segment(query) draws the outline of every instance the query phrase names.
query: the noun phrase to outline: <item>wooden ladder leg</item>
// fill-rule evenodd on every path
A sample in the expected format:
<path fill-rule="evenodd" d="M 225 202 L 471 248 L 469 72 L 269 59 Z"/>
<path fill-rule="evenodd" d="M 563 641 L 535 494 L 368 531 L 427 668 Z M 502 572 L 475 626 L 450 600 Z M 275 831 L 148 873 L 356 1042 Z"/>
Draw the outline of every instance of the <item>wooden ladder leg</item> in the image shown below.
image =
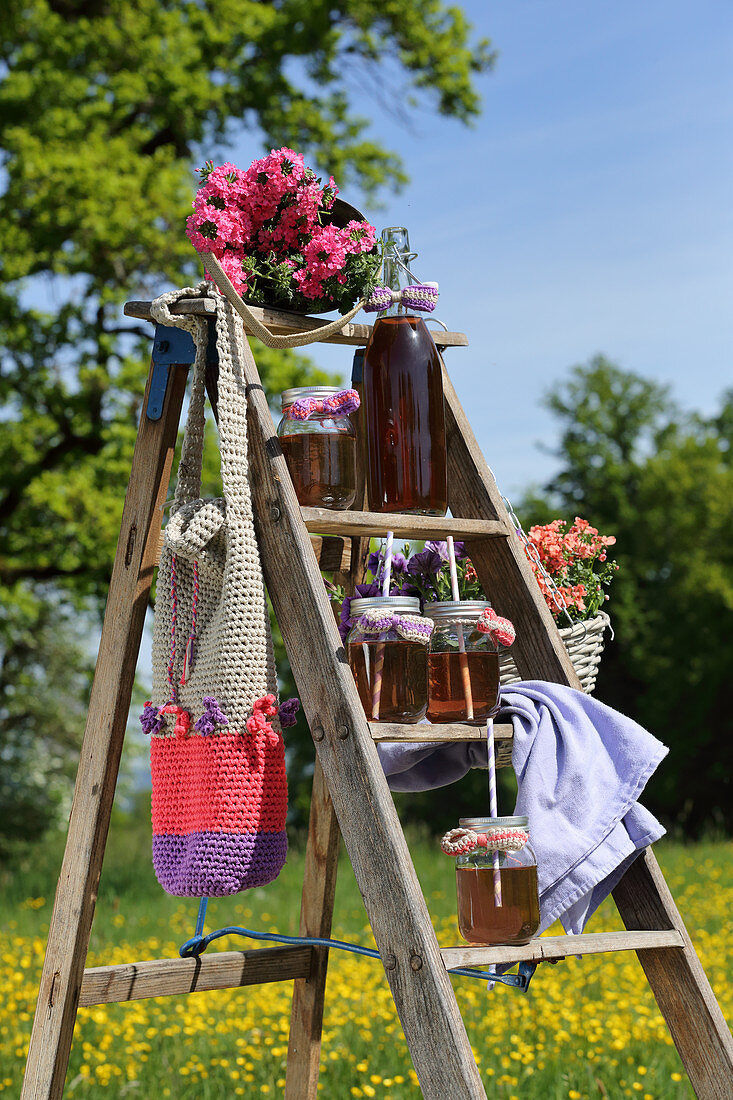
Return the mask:
<path fill-rule="evenodd" d="M 729 1100 L 733 1095 L 733 1038 L 653 852 L 649 849 L 630 866 L 612 894 L 626 928 L 630 930 L 677 929 L 684 940 L 684 947 L 642 950 L 637 954 L 699 1100 Z"/>
<path fill-rule="evenodd" d="M 320 763 L 317 759 L 314 773 L 300 918 L 300 935 L 322 938 L 330 937 L 340 844 L 340 830 Z M 307 979 L 297 979 L 294 984 L 285 1092 L 285 1100 L 314 1100 L 317 1092 L 323 1015 L 329 948 L 314 947 L 312 969 Z"/>
<path fill-rule="evenodd" d="M 502 520 L 506 526 L 507 538 L 492 538 L 468 544 L 469 554 L 488 597 L 501 592 L 499 613 L 507 615 L 516 626 L 517 636 L 512 651 L 520 676 L 541 679 L 580 688 L 579 680 L 517 536 L 493 475 L 482 453 L 445 368 L 443 372 L 448 450 L 449 507 L 455 517 Z"/>
<path fill-rule="evenodd" d="M 163 504 L 168 486 L 188 368 L 172 366 L 170 370 L 165 402 L 160 420 L 152 421 L 145 416 L 152 372 L 148 379 L 115 557 L 70 818 L 66 847 L 55 899 L 21 1097 L 25 1100 L 56 1100 L 61 1097 L 68 1064 L 82 978 L 90 934 L 141 636 L 158 549 Z"/>
<path fill-rule="evenodd" d="M 486 1095 L 409 852 L 347 660 L 277 437 L 252 353 L 245 342 L 244 351 L 250 449 L 250 471 L 256 527 L 266 581 L 329 790 L 424 1095 L 427 1100 L 485 1100 Z"/>

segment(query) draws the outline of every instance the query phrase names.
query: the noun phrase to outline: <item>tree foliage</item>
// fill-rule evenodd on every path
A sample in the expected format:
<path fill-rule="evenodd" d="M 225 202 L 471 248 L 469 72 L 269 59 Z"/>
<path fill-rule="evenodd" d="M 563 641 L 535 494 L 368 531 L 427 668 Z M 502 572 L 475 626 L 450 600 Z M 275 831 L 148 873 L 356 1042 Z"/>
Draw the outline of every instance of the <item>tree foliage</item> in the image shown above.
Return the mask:
<path fill-rule="evenodd" d="M 146 327 L 124 320 L 120 304 L 127 298 L 150 298 L 168 285 L 197 282 L 201 274 L 183 229 L 195 187 L 194 166 L 249 132 L 254 156 L 271 144 L 287 144 L 305 152 L 344 186 L 356 182 L 365 194 L 406 182 L 399 156 L 373 140 L 352 105 L 352 89 L 389 83 L 407 109 L 418 101 L 467 123 L 479 110 L 472 77 L 493 62 L 487 42 L 473 42 L 463 13 L 436 0 L 389 0 L 377 6 L 362 0 L 203 0 L 199 3 L 148 0 L 5 0 L 0 28 L 0 222 L 0 324 L 3 334 L 0 379 L 3 431 L 0 437 L 0 598 L 5 609 L 0 627 L 3 698 L 0 702 L 0 753 L 16 777 L 23 772 L 23 746 L 43 736 L 49 772 L 59 775 L 81 728 L 81 713 L 69 705 L 56 742 L 50 717 L 67 697 L 80 698 L 76 674 L 89 663 L 74 636 L 73 611 L 100 612 L 106 594 L 146 373 L 149 337 Z M 264 384 L 270 392 L 325 378 L 303 355 L 257 353 Z M 50 710 L 25 714 L 22 736 L 13 734 L 15 696 L 32 678 Z M 18 787 L 14 780 L 0 785 L 0 823 L 7 821 Z M 39 797 L 38 818 L 52 808 Z"/>
<path fill-rule="evenodd" d="M 613 555 L 620 565 L 608 606 L 616 636 L 604 653 L 596 694 L 611 705 L 635 717 L 672 749 L 650 787 L 648 803 L 668 820 L 696 830 L 712 824 L 733 827 L 731 788 L 733 724 L 727 698 L 733 672 L 730 641 L 733 619 L 733 393 L 724 393 L 719 414 L 710 417 L 684 413 L 674 405 L 666 388 L 618 367 L 599 355 L 550 392 L 546 403 L 560 421 L 559 471 L 539 495 L 528 496 L 522 508 L 526 523 L 543 522 L 553 516 L 583 516 L 605 533 L 618 536 Z"/>

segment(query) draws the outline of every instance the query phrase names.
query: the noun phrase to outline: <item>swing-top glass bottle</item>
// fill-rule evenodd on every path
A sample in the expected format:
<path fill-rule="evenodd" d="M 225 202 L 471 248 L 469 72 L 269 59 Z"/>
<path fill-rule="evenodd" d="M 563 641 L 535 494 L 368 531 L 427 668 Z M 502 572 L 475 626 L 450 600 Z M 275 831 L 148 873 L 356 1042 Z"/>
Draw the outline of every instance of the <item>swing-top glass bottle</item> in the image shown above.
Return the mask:
<path fill-rule="evenodd" d="M 443 516 L 447 507 L 446 442 L 441 360 L 431 334 L 420 316 L 402 303 L 395 303 L 381 313 L 375 323 L 364 355 L 363 394 L 367 457 L 367 494 L 370 511 Z M 406 266 L 415 254 L 410 253 L 407 230 L 401 226 L 383 230 L 384 264 L 384 284 L 395 292 L 414 282 Z"/>

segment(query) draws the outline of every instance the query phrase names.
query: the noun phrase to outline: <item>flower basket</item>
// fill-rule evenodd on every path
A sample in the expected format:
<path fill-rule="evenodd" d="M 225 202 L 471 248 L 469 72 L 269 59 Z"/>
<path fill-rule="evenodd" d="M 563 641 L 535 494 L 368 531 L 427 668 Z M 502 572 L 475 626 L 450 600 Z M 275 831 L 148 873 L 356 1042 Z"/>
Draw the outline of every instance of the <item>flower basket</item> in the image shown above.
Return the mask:
<path fill-rule="evenodd" d="M 604 612 L 598 612 L 594 617 L 583 622 L 576 623 L 571 627 L 559 628 L 559 632 L 585 693 L 592 694 L 594 689 L 604 645 L 604 632 L 610 625 L 610 617 Z M 500 682 L 503 687 L 520 681 L 520 676 L 510 652 L 506 652 L 500 656 Z"/>
<path fill-rule="evenodd" d="M 193 213 L 187 219 L 186 233 L 203 260 L 207 274 L 228 297 L 231 292 L 236 301 L 301 313 L 320 313 L 337 310 L 343 317 L 372 290 L 381 262 L 375 227 L 365 220 L 360 211 L 337 197 L 339 191 L 332 176 L 324 187 L 300 154 L 284 147 L 256 160 L 244 171 L 229 162 L 215 167 L 211 160 L 200 170 L 202 182 L 193 201 Z M 223 283 L 216 264 L 228 281 Z"/>

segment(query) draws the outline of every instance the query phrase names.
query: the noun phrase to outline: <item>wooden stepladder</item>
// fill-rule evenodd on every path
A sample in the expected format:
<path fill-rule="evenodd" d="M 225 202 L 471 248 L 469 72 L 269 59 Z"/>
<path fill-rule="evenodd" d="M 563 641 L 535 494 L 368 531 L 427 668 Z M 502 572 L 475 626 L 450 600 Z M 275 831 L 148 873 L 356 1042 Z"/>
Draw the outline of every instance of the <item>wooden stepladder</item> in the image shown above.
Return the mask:
<path fill-rule="evenodd" d="M 636 950 L 698 1096 L 707 1100 L 729 1100 L 733 1093 L 733 1040 L 651 849 L 636 861 L 613 893 L 627 932 L 539 938 L 524 947 L 439 947 L 374 744 L 381 740 L 471 740 L 484 734 L 469 726 L 400 726 L 369 723 L 361 706 L 319 570 L 335 570 L 352 583 L 363 560 L 365 541 L 392 529 L 398 537 L 422 539 L 452 535 L 465 541 L 485 590 L 500 595 L 501 607 L 517 626 L 515 660 L 521 675 L 575 686 L 579 683 L 449 378 L 445 375 L 451 519 L 304 509 L 297 502 L 253 357 L 248 351 L 246 367 L 251 481 L 259 544 L 267 586 L 284 639 L 317 754 L 301 911 L 301 935 L 320 938 L 330 935 L 340 835 L 344 838 L 424 1096 L 432 1100 L 465 1100 L 486 1096 L 447 972 L 456 966 L 538 960 L 615 950 Z M 22 1095 L 25 1100 L 61 1097 L 78 1006 L 295 979 L 285 1095 L 288 1100 L 312 1100 L 316 1096 L 328 949 L 304 944 L 84 969 L 144 616 L 157 555 L 162 515 L 192 350 L 185 349 L 185 334 L 158 326 L 112 577 L 69 826 L 68 839 L 53 910 Z M 261 309 L 257 315 L 275 332 L 315 329 L 324 322 Z M 330 342 L 366 345 L 370 326 L 350 324 Z M 205 299 L 183 299 L 173 312 L 210 315 L 214 305 Z M 127 315 L 149 319 L 149 303 L 128 303 Z M 504 759 L 510 747 L 511 726 L 496 727 Z M 440 333 L 440 346 L 467 344 L 461 333 Z M 208 392 L 215 403 L 216 377 L 213 364 Z"/>

